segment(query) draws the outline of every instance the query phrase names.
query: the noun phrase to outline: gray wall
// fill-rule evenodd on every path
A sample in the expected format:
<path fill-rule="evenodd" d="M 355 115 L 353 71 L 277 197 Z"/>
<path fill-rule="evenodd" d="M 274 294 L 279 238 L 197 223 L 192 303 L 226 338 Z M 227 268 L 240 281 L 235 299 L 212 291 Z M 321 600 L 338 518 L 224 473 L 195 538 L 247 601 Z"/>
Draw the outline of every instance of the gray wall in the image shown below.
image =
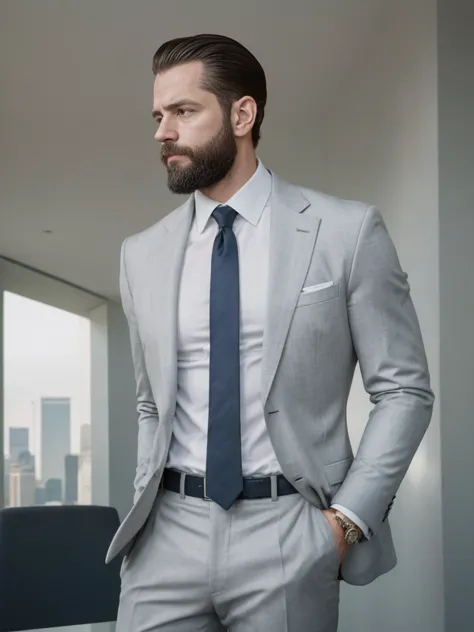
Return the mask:
<path fill-rule="evenodd" d="M 91 334 L 91 420 L 92 442 L 92 503 L 114 506 L 123 520 L 131 507 L 133 498 L 133 482 L 135 474 L 138 430 L 136 406 L 135 381 L 129 341 L 128 325 L 120 305 L 111 301 L 91 311 L 89 315 L 92 321 Z"/>
<path fill-rule="evenodd" d="M 327 192 L 376 204 L 380 207 L 398 251 L 403 269 L 407 271 L 426 346 L 434 391 L 439 394 L 439 295 L 437 129 L 436 5 L 434 0 L 402 1 L 394 9 L 392 18 L 367 43 L 365 59 L 359 60 L 357 72 L 351 77 L 344 77 L 338 92 L 333 95 L 333 106 L 322 124 L 325 134 L 323 187 Z M 429 630 L 439 632 L 443 631 L 443 574 L 441 513 L 440 416 L 437 400 L 431 426 L 400 490 L 391 517 L 399 563 L 394 571 L 363 590 L 343 586 L 340 631 L 392 632 Z M 371 406 L 358 373 L 351 394 L 348 411 L 349 424 L 354 445 L 358 444 Z"/>
<path fill-rule="evenodd" d="M 109 472 L 110 480 L 110 504 L 117 508 L 122 519 L 130 508 L 133 500 L 133 481 L 135 476 L 138 428 L 136 406 L 135 381 L 130 349 L 128 327 L 126 319 L 120 306 L 110 302 L 108 306 L 108 328 L 109 392 L 109 404 L 110 468 Z"/>
<path fill-rule="evenodd" d="M 446 631 L 464 630 L 473 626 L 472 571 L 474 564 L 474 548 L 472 530 L 474 522 L 474 418 L 472 398 L 474 382 L 474 129 L 474 3 L 470 0 L 439 0 L 438 44 L 439 48 L 439 207 L 440 239 L 440 337 L 441 359 L 441 414 L 443 510 L 446 622 Z"/>

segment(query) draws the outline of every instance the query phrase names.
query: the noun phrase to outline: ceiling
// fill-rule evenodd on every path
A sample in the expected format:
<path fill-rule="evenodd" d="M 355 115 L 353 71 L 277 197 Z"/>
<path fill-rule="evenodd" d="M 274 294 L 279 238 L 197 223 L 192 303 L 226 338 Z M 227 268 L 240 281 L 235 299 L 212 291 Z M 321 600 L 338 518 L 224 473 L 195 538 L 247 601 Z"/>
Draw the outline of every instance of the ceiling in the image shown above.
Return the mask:
<path fill-rule="evenodd" d="M 381 25 L 388 2 L 377 0 L 268 0 L 231 2 L 224 0 L 125 1 L 119 0 L 64 2 L 57 0 L 3 0 L 0 18 L 1 99 L 0 111 L 0 254 L 106 297 L 118 299 L 118 262 L 120 245 L 125 237 L 156 222 L 182 200 L 168 193 L 157 146 L 153 139 L 154 125 L 150 115 L 152 83 L 151 58 L 162 40 L 202 32 L 217 32 L 237 38 L 255 53 L 267 72 L 269 99 L 260 154 L 266 163 L 277 169 L 289 147 L 315 142 L 310 135 L 337 92 L 338 83 L 354 70 L 366 52 L 371 33 Z"/>

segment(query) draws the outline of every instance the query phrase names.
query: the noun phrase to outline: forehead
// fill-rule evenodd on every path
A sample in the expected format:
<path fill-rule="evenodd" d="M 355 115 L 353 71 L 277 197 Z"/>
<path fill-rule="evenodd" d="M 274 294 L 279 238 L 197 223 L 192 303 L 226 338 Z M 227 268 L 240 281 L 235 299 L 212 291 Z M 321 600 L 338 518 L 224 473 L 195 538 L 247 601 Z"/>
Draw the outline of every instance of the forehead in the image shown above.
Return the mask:
<path fill-rule="evenodd" d="M 209 100 L 213 95 L 203 90 L 201 86 L 201 81 L 204 69 L 203 63 L 196 61 L 182 64 L 169 69 L 157 75 L 154 82 L 153 97 L 155 107 L 166 107 L 168 104 L 182 101 L 188 98 L 196 101 L 205 102 Z"/>

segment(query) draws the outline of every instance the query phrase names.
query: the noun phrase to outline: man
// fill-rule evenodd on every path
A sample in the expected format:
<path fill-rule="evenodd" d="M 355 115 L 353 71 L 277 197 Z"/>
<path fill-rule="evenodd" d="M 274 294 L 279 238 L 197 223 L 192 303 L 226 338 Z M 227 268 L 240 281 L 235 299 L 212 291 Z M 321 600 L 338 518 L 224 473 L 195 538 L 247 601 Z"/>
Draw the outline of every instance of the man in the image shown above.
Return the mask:
<path fill-rule="evenodd" d="M 121 253 L 121 295 L 130 330 L 139 412 L 138 453 L 134 505 L 112 541 L 106 561 L 124 554 L 118 628 L 120 632 L 166 631 L 297 632 L 331 632 L 337 629 L 340 579 L 353 584 L 366 584 L 395 567 L 396 559 L 387 518 L 396 493 L 430 421 L 434 399 L 420 330 L 408 283 L 380 213 L 375 208 L 292 186 L 264 167 L 255 154 L 267 100 L 263 68 L 249 51 L 228 37 L 201 35 L 165 42 L 154 56 L 154 118 L 170 190 L 191 195 L 187 201 L 157 224 L 124 242 Z M 356 456 L 352 452 L 346 424 L 346 404 L 357 361 L 373 407 Z"/>

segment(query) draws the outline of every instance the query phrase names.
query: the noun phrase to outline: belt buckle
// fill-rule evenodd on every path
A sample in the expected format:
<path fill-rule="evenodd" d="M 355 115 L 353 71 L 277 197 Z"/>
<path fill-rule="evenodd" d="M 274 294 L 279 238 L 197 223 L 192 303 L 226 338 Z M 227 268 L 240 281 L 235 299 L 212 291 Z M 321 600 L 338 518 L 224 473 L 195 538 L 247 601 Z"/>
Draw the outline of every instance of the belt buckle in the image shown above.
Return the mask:
<path fill-rule="evenodd" d="M 203 500 L 208 501 L 206 502 L 211 502 L 212 499 L 207 496 L 207 489 L 206 476 L 204 476 L 203 479 Z"/>

